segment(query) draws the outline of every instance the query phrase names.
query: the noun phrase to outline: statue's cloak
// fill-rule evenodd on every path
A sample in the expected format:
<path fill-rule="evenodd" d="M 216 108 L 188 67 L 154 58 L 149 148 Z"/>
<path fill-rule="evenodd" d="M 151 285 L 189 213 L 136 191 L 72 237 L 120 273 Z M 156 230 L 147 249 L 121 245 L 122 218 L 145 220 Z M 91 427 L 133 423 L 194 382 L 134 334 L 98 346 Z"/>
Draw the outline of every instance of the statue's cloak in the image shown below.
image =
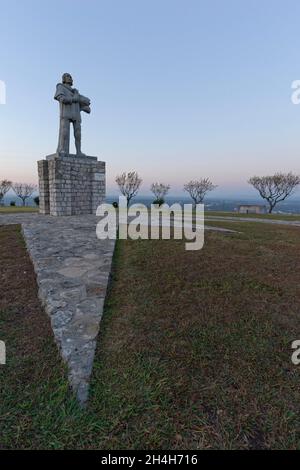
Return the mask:
<path fill-rule="evenodd" d="M 54 97 L 60 104 L 60 117 L 63 118 L 68 119 L 72 121 L 76 121 L 81 122 L 81 118 L 80 111 L 83 111 L 89 113 L 91 108 L 89 107 L 90 101 L 89 99 L 79 94 L 77 90 L 66 84 L 59 83 L 56 87 L 56 92 Z M 79 97 L 79 101 L 75 103 L 71 102 L 74 97 L 77 93 Z"/>

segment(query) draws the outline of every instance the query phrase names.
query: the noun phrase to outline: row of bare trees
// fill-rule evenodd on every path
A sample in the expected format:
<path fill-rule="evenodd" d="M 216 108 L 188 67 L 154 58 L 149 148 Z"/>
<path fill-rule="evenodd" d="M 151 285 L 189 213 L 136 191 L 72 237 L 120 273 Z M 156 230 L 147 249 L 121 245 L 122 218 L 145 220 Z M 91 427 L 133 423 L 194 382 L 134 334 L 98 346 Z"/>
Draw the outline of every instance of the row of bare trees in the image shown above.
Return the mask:
<path fill-rule="evenodd" d="M 252 185 L 259 193 L 262 198 L 267 201 L 269 208 L 269 213 L 271 213 L 277 204 L 283 201 L 293 194 L 296 188 L 300 183 L 300 176 L 290 173 L 285 174 L 281 172 L 271 176 L 265 176 L 261 177 L 255 176 L 249 179 L 248 183 Z M 137 172 L 133 171 L 127 173 L 125 172 L 116 177 L 116 181 L 122 194 L 127 198 L 127 204 L 129 204 L 132 198 L 136 196 L 140 188 L 142 181 Z M 184 189 L 190 196 L 195 204 L 202 203 L 207 193 L 218 187 L 212 183 L 209 178 L 201 178 L 197 180 L 192 180 L 184 185 Z M 155 197 L 155 202 L 160 205 L 164 203 L 164 199 L 171 186 L 161 183 L 153 183 L 150 188 Z"/>
<path fill-rule="evenodd" d="M 257 190 L 262 198 L 267 201 L 269 208 L 269 213 L 271 213 L 277 204 L 285 200 L 294 193 L 295 189 L 300 183 L 300 176 L 290 172 L 286 174 L 282 173 L 276 173 L 275 175 L 262 177 L 256 176 L 251 177 L 248 182 Z M 122 194 L 127 198 L 127 204 L 129 204 L 132 198 L 136 196 L 140 188 L 142 181 L 137 172 L 133 171 L 128 173 L 124 172 L 116 177 L 116 181 Z M 218 187 L 212 183 L 209 178 L 201 178 L 197 180 L 192 180 L 185 184 L 183 188 L 190 196 L 195 204 L 202 203 L 207 193 Z M 6 193 L 12 188 L 17 196 L 21 199 L 23 207 L 26 205 L 26 201 L 37 189 L 36 185 L 25 183 L 13 183 L 7 179 L 0 181 L 0 205 Z M 165 197 L 170 189 L 170 185 L 156 182 L 151 185 L 151 190 L 155 197 L 154 203 L 161 205 L 164 201 Z"/>
<path fill-rule="evenodd" d="M 129 204 L 132 198 L 135 197 L 139 190 L 142 183 L 142 180 L 137 173 L 134 171 L 129 173 L 124 172 L 116 177 L 116 183 L 118 184 L 120 191 L 127 199 L 127 204 Z M 198 180 L 191 181 L 184 185 L 184 190 L 188 192 L 195 204 L 203 202 L 205 195 L 217 187 L 218 186 L 213 185 L 209 178 L 202 178 Z M 154 182 L 150 188 L 155 197 L 154 204 L 160 205 L 164 203 L 165 198 L 171 186 L 163 183 Z"/>
<path fill-rule="evenodd" d="M 17 196 L 21 199 L 23 207 L 24 206 L 26 205 L 26 200 L 30 197 L 31 197 L 34 192 L 37 188 L 37 186 L 33 184 L 23 183 L 12 183 L 11 181 L 7 180 L 4 180 L 0 181 L 0 204 L 2 203 L 5 196 L 7 192 L 11 189 L 13 189 L 13 190 Z"/>

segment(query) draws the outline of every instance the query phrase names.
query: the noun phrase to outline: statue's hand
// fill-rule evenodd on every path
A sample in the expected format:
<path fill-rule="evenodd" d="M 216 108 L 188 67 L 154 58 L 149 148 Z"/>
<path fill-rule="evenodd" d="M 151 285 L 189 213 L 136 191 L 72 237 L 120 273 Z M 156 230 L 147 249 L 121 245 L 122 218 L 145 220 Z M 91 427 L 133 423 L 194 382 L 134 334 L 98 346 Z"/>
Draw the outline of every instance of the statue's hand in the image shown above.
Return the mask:
<path fill-rule="evenodd" d="M 63 104 L 72 104 L 72 99 L 64 98 L 61 99 L 61 100 Z"/>
<path fill-rule="evenodd" d="M 91 110 L 89 106 L 86 105 L 81 107 L 81 111 L 85 112 L 86 113 L 90 114 Z"/>

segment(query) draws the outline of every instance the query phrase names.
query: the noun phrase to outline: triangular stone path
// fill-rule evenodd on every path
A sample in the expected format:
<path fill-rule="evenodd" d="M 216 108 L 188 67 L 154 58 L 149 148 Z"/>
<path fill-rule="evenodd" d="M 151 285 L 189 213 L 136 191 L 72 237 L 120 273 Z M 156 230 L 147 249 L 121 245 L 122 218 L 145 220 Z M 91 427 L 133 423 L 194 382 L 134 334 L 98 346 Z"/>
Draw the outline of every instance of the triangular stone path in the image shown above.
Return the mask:
<path fill-rule="evenodd" d="M 65 217 L 53 217 L 34 214 L 0 215 L 0 224 L 22 224 L 22 229 L 28 250 L 36 272 L 40 298 L 47 313 L 50 317 L 55 340 L 68 367 L 68 377 L 71 386 L 81 404 L 85 404 L 88 398 L 89 381 L 91 375 L 96 345 L 96 339 L 98 334 L 110 272 L 115 243 L 115 240 L 99 240 L 96 236 L 96 230 L 97 218 L 92 215 Z"/>

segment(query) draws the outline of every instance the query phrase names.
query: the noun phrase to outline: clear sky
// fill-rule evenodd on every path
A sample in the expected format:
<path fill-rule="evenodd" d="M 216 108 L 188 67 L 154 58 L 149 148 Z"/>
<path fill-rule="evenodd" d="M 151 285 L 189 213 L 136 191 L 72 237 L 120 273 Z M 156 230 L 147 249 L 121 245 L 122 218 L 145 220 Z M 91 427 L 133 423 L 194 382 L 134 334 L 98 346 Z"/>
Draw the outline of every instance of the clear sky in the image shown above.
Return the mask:
<path fill-rule="evenodd" d="M 126 170 L 137 170 L 144 180 L 143 191 L 145 195 L 152 181 L 160 181 L 171 185 L 173 194 L 180 192 L 184 181 L 207 175 L 220 187 L 213 194 L 221 197 L 253 193 L 245 181 L 254 174 L 263 175 L 279 171 L 300 173 L 300 107 L 291 103 L 291 82 L 300 78 L 300 2 L 296 0 L 68 0 L 0 0 L 0 79 L 6 83 L 7 103 L 0 106 L 0 179 L 7 178 L 17 181 L 37 182 L 36 161 L 56 151 L 58 128 L 58 104 L 53 99 L 56 84 L 66 70 L 73 75 L 75 87 L 92 100 L 92 114 L 83 116 L 83 151 L 90 155 L 96 155 L 107 162 L 108 192 L 116 192 L 115 175 Z"/>

